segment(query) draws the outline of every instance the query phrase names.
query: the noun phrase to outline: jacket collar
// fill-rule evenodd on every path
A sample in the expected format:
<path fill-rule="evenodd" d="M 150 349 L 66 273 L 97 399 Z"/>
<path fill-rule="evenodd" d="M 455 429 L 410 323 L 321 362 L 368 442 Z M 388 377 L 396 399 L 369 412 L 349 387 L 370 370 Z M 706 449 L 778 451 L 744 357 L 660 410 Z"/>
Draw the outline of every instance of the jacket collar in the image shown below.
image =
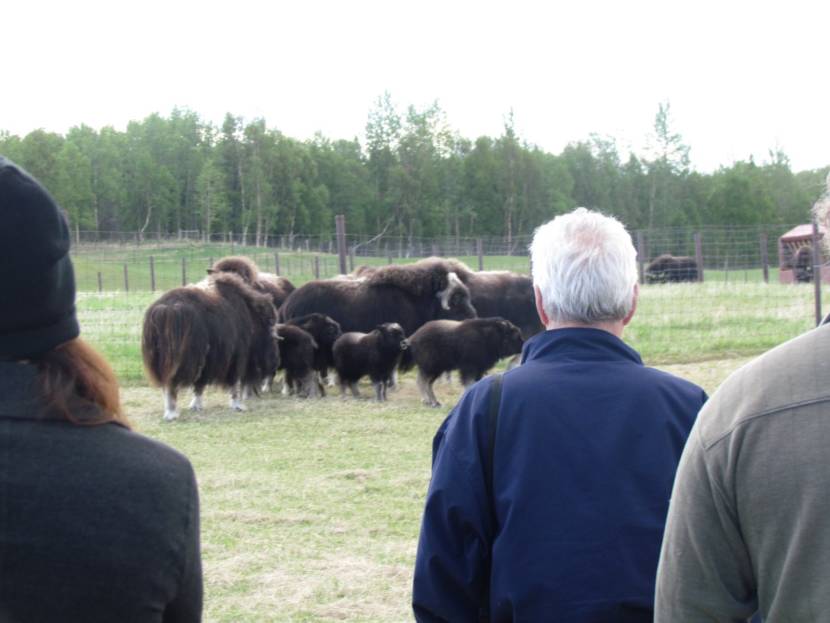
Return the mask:
<path fill-rule="evenodd" d="M 528 340 L 523 347 L 522 358 L 522 363 L 537 359 L 553 357 L 579 361 L 610 361 L 617 360 L 630 361 L 643 366 L 640 355 L 620 339 L 611 333 L 600 329 L 590 328 L 563 328 L 544 331 Z"/>
<path fill-rule="evenodd" d="M 0 417 L 11 417 L 25 419 L 36 419 L 43 416 L 44 408 L 37 367 L 32 364 L 22 364 L 14 362 L 0 361 Z"/>

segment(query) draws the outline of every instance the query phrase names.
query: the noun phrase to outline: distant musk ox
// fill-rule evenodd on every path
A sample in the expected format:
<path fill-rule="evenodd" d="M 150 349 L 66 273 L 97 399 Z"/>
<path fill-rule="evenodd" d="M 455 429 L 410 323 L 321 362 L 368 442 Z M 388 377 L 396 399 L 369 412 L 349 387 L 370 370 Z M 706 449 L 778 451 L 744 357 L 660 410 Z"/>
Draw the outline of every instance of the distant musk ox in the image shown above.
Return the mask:
<path fill-rule="evenodd" d="M 409 347 L 403 329 L 398 323 L 382 323 L 369 333 L 355 332 L 346 332 L 335 341 L 333 350 L 335 367 L 337 372 L 342 395 L 348 386 L 355 397 L 359 397 L 357 381 L 368 374 L 374 387 L 377 401 L 386 401 L 386 390 L 403 352 Z"/>
<path fill-rule="evenodd" d="M 673 256 L 669 254 L 663 254 L 653 259 L 645 269 L 646 283 L 686 282 L 698 281 L 698 267 L 695 258 L 686 256 Z"/>
<path fill-rule="evenodd" d="M 177 394 L 181 388 L 192 386 L 194 393 L 191 409 L 201 410 L 203 391 L 207 385 L 214 384 L 231 389 L 231 407 L 243 411 L 242 397 L 243 389 L 258 387 L 264 379 L 276 369 L 279 363 L 275 332 L 276 312 L 269 296 L 256 291 L 235 274 L 220 272 L 212 275 L 202 284 L 176 288 L 165 293 L 147 309 L 144 319 L 142 338 L 142 352 L 145 368 L 152 383 L 163 388 L 165 408 L 164 417 L 168 421 L 178 417 Z"/>
<path fill-rule="evenodd" d="M 500 359 L 520 353 L 524 342 L 520 329 L 509 321 L 502 318 L 478 318 L 461 321 L 438 320 L 427 323 L 412 335 L 408 340 L 410 347 L 403 360 L 401 367 L 406 370 L 414 365 L 418 367 L 417 384 L 424 403 L 434 407 L 441 406 L 433 392 L 433 383 L 441 374 L 458 369 L 464 386 L 478 380 Z"/>
<path fill-rule="evenodd" d="M 255 263 L 247 257 L 241 256 L 227 256 L 215 262 L 207 272 L 211 274 L 218 272 L 232 272 L 237 274 L 247 283 L 259 291 L 271 296 L 274 306 L 279 308 L 290 293 L 296 289 L 288 279 L 271 273 L 259 271 Z"/>
<path fill-rule="evenodd" d="M 476 311 L 470 303 L 470 295 L 467 288 L 444 261 L 436 260 L 430 262 L 424 261 L 411 265 L 391 265 L 378 268 L 364 279 L 336 279 L 311 281 L 294 291 L 285 302 L 280 311 L 281 318 L 286 321 L 314 312 L 325 314 L 339 323 L 343 331 L 371 332 L 377 325 L 390 322 L 398 322 L 406 334 L 411 333 L 428 321 L 441 318 L 460 319 L 475 317 Z"/>
<path fill-rule="evenodd" d="M 803 283 L 811 282 L 813 273 L 813 249 L 811 245 L 806 245 L 800 247 L 793 255 L 791 262 L 794 277 L 796 282 Z"/>
<path fill-rule="evenodd" d="M 342 333 L 339 323 L 324 314 L 312 313 L 289 320 L 286 324 L 299 327 L 311 335 L 318 346 L 314 351 L 313 369 L 319 373 L 321 380 L 327 378 L 329 368 L 334 368 L 333 351 L 333 344 Z"/>
<path fill-rule="evenodd" d="M 285 393 L 293 393 L 302 397 L 320 397 L 322 393 L 314 368 L 315 354 L 319 346 L 312 336 L 300 327 L 289 324 L 278 324 L 276 328 L 279 336 L 279 352 L 280 358 L 279 369 L 285 371 L 285 382 L 284 389 Z"/>

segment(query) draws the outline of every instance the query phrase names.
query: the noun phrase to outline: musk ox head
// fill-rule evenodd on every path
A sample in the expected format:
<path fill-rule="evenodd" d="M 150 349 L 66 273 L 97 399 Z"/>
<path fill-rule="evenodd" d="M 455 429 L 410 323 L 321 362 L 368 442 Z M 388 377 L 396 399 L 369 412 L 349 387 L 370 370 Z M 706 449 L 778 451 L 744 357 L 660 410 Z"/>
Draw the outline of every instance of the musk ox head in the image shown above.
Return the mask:
<path fill-rule="evenodd" d="M 521 330 L 511 322 L 507 320 L 499 318 L 496 322 L 496 326 L 500 334 L 499 353 L 500 357 L 506 357 L 520 353 L 523 345 L 523 340 Z"/>
<path fill-rule="evenodd" d="M 439 301 L 441 310 L 438 317 L 455 320 L 462 320 L 476 317 L 476 311 L 471 302 L 469 289 L 464 285 L 455 272 L 448 272 L 447 277 L 446 286 L 435 294 Z"/>
<path fill-rule="evenodd" d="M 378 332 L 383 349 L 405 351 L 409 346 L 403 328 L 397 323 L 385 323 L 377 326 L 375 330 Z"/>
<path fill-rule="evenodd" d="M 323 314 L 314 312 L 305 316 L 292 320 L 291 323 L 301 327 L 315 337 L 324 344 L 332 344 L 342 333 L 340 324 L 328 316 Z"/>
<path fill-rule="evenodd" d="M 255 263 L 247 257 L 239 256 L 228 256 L 216 261 L 211 268 L 207 269 L 208 275 L 213 275 L 217 273 L 226 272 L 234 273 L 240 276 L 247 284 L 252 285 L 257 281 L 259 275 L 259 271 Z"/>

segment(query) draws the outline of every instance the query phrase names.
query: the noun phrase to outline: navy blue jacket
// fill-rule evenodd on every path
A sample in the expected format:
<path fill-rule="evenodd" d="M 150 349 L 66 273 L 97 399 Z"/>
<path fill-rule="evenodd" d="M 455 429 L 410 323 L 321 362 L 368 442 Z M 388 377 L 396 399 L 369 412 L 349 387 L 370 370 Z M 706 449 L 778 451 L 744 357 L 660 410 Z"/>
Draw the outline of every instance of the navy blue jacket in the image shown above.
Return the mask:
<path fill-rule="evenodd" d="M 483 468 L 489 454 L 488 398 L 492 379 L 486 378 L 468 390 L 440 427 L 433 444 L 433 470 L 423 518 L 414 575 L 413 606 L 417 621 L 476 621 L 489 609 L 491 621 L 536 621 L 616 623 L 652 621 L 656 569 L 674 475 L 688 433 L 707 396 L 699 386 L 643 365 L 639 355 L 614 335 L 598 329 L 570 328 L 543 332 L 526 342 L 522 366 L 504 374 L 493 465 L 493 497 L 488 492 Z"/>

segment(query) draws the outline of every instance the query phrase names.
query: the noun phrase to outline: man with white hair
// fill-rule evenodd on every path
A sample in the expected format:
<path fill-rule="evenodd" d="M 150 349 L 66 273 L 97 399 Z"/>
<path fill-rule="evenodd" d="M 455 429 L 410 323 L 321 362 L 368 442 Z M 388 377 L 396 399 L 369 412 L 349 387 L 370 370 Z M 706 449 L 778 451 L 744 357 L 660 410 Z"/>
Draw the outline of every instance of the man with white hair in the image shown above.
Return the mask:
<path fill-rule="evenodd" d="M 674 623 L 747 621 L 757 611 L 765 623 L 826 621 L 830 615 L 830 589 L 827 585 L 830 563 L 830 333 L 827 318 L 821 326 L 774 348 L 732 374 L 719 388 L 702 412 L 690 435 L 678 469 L 659 566 L 656 599 L 656 621 Z M 814 206 L 815 217 L 824 227 L 830 226 L 830 175 L 826 193 Z"/>
<path fill-rule="evenodd" d="M 531 246 L 534 285 L 538 315 L 548 330 L 526 342 L 521 366 L 498 377 L 485 378 L 468 390 L 439 429 L 433 444 L 433 471 L 425 507 L 414 574 L 413 609 L 418 621 L 545 621 L 599 623 L 652 622 L 654 579 L 673 477 L 686 437 L 707 395 L 696 385 L 643 365 L 639 355 L 620 339 L 634 313 L 638 295 L 636 254 L 629 235 L 617 220 L 581 207 L 538 228 Z"/>

